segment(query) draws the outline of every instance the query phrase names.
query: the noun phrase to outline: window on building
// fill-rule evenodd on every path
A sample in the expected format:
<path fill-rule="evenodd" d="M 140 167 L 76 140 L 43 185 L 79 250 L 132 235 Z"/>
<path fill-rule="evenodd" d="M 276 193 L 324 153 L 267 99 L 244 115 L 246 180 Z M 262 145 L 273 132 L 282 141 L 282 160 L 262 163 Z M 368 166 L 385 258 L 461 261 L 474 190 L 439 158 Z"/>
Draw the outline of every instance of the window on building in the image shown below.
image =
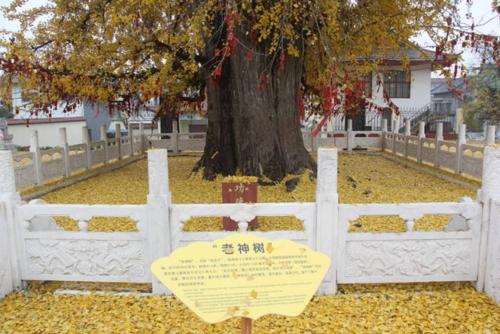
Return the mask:
<path fill-rule="evenodd" d="M 360 83 L 361 83 L 364 90 L 364 93 L 365 97 L 370 98 L 372 97 L 372 73 L 369 74 L 364 76 L 360 78 Z"/>
<path fill-rule="evenodd" d="M 410 98 L 410 92 L 411 80 L 410 73 L 403 71 L 389 71 L 384 73 L 383 86 L 385 90 L 391 98 Z"/>

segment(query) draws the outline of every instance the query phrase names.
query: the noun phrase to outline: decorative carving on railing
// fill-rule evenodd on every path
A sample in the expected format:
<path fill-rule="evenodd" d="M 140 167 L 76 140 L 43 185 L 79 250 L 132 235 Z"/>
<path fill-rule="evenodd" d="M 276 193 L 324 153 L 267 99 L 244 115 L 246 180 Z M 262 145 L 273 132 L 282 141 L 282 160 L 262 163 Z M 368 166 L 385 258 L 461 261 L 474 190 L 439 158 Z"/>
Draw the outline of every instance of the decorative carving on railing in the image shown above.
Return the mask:
<path fill-rule="evenodd" d="M 6 295 L 11 292 L 9 288 L 11 286 L 11 282 L 9 282 L 8 274 L 7 270 L 8 262 L 4 262 L 4 260 L 0 259 L 0 299 L 2 298 Z"/>
<path fill-rule="evenodd" d="M 358 277 L 413 276 L 423 277 L 432 275 L 437 276 L 467 276 L 472 272 L 471 263 L 471 239 L 460 239 L 458 240 L 401 240 L 373 241 L 349 241 L 346 246 L 345 255 L 345 268 L 344 272 L 346 277 Z"/>
<path fill-rule="evenodd" d="M 324 194 L 337 193 L 337 175 L 338 157 L 336 149 L 320 149 L 318 152 L 318 180 L 321 180 L 318 183 L 319 193 Z"/>
<path fill-rule="evenodd" d="M 140 277 L 145 276 L 145 254 L 142 241 L 128 240 L 76 240 L 54 239 L 26 239 L 26 245 L 27 263 L 26 267 L 29 274 L 62 275 L 78 275 L 91 277 L 102 276 L 129 277 Z"/>
<path fill-rule="evenodd" d="M 374 204 L 352 205 L 342 204 L 339 217 L 341 228 L 341 235 L 339 240 L 340 282 L 345 283 L 362 282 L 369 283 L 443 280 L 474 280 L 478 272 L 479 242 L 478 238 L 481 225 L 481 205 L 469 198 L 464 198 L 458 203 L 439 203 Z M 406 233 L 378 233 L 348 232 L 349 224 L 362 216 L 397 216 L 404 219 L 407 229 Z M 426 215 L 449 215 L 460 217 L 466 225 L 464 229 L 457 231 L 444 232 L 436 231 L 414 231 L 415 222 Z"/>
<path fill-rule="evenodd" d="M 484 161 L 483 180 L 483 191 L 488 194 L 491 198 L 500 199 L 500 181 L 500 149 L 496 148 L 492 146 L 487 146 L 484 152 L 489 151 L 485 155 Z"/>
<path fill-rule="evenodd" d="M 16 191 L 15 184 L 15 180 L 13 160 L 11 151 L 4 150 L 0 150 L 0 193 L 12 193 Z"/>

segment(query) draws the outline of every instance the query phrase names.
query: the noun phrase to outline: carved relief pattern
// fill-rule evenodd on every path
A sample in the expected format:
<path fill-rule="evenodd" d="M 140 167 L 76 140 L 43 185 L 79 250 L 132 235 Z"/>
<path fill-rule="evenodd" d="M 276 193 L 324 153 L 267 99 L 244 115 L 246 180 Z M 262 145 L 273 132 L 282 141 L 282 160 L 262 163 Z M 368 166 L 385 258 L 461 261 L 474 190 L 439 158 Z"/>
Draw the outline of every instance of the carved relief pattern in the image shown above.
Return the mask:
<path fill-rule="evenodd" d="M 487 279 L 489 282 L 487 291 L 490 296 L 498 303 L 500 303 L 500 242 L 497 241 L 499 240 L 497 237 L 496 253 L 492 256 L 493 264 L 492 263 L 490 269 Z"/>
<path fill-rule="evenodd" d="M 0 299 L 11 292 L 13 287 L 13 282 L 11 274 L 11 266 L 10 259 L 11 251 L 9 248 L 9 239 L 10 235 L 7 228 L 7 222 L 5 218 L 6 212 L 5 208 L 6 203 L 8 205 L 10 203 L 0 202 Z"/>
<path fill-rule="evenodd" d="M 468 275 L 472 274 L 471 261 L 471 240 L 462 239 L 458 240 L 424 240 L 382 241 L 351 241 L 347 243 L 345 262 L 345 277 L 393 276 L 417 277 L 434 275 L 438 276 Z"/>
<path fill-rule="evenodd" d="M 92 155 L 91 160 L 94 163 L 92 164 L 102 163 L 105 161 L 105 157 L 104 150 L 102 149 L 96 150 L 98 149 L 94 150 L 93 150 L 91 154 Z"/>
<path fill-rule="evenodd" d="M 48 240 L 32 239 L 27 239 L 26 243 L 27 267 L 30 274 L 78 275 L 89 276 L 113 276 L 134 277 L 141 277 L 145 275 L 145 258 L 143 242 L 139 241 L 125 240 L 62 240 L 52 239 Z"/>
<path fill-rule="evenodd" d="M 409 143 L 408 142 L 407 149 L 407 155 L 410 157 L 416 158 L 417 156 L 417 145 Z"/>
<path fill-rule="evenodd" d="M 486 287 L 486 292 L 494 299 L 500 304 L 500 202 L 495 202 L 491 212 L 492 212 L 491 229 L 492 234 L 489 240 L 493 242 L 488 248 L 489 256 L 487 264 Z"/>
<path fill-rule="evenodd" d="M 70 168 L 72 171 L 75 170 L 86 167 L 86 155 L 85 153 L 81 153 L 81 154 L 70 155 L 69 160 L 70 164 Z"/>
<path fill-rule="evenodd" d="M 0 153 L 0 193 L 7 193 L 16 191 L 15 184 L 15 180 L 14 169 L 11 151 L 2 150 Z"/>
<path fill-rule="evenodd" d="M 482 168 L 483 160 L 481 159 L 476 158 L 467 156 L 462 156 L 462 169 L 464 173 L 480 178 L 482 174 Z"/>
<path fill-rule="evenodd" d="M 42 174 L 44 179 L 48 179 L 64 175 L 64 161 L 61 159 L 57 159 L 55 160 L 51 160 L 42 162 L 41 168 Z"/>
<path fill-rule="evenodd" d="M 500 301 L 500 215 L 500 154 L 500 149 L 493 146 L 486 146 L 485 151 L 483 169 L 483 181 L 482 183 L 483 191 L 486 197 L 494 199 L 491 215 L 490 228 L 490 243 L 488 247 L 487 272 L 486 277 L 486 292 L 499 303 Z"/>
<path fill-rule="evenodd" d="M 487 193 L 490 198 L 500 199 L 500 149 L 492 146 L 485 146 L 485 152 L 483 168 L 483 180 L 482 184 L 484 193 Z"/>
<path fill-rule="evenodd" d="M 118 147 L 115 145 L 111 145 L 113 146 L 108 146 L 108 154 L 109 160 L 116 159 L 118 158 Z"/>
<path fill-rule="evenodd" d="M 3 260 L 1 257 L 0 260 L 0 299 L 4 297 L 6 295 L 11 292 L 11 285 L 8 268 L 9 264 L 6 257 L 4 255 Z"/>
<path fill-rule="evenodd" d="M 149 195 L 163 195 L 168 193 L 168 171 L 166 155 L 167 154 L 166 150 L 161 150 L 157 149 L 148 151 L 148 164 L 149 186 Z"/>
<path fill-rule="evenodd" d="M 395 150 L 396 148 L 396 153 L 403 154 L 404 154 L 405 146 L 405 145 L 404 141 L 402 141 L 398 140 L 397 142 L 396 140 Z"/>
<path fill-rule="evenodd" d="M 31 164 L 26 166 L 21 167 L 17 167 L 15 170 L 15 177 L 16 181 L 15 182 L 17 186 L 17 187 L 22 188 L 21 187 L 35 183 L 35 171 L 34 166 L 35 165 Z"/>
<path fill-rule="evenodd" d="M 444 151 L 440 150 L 438 154 L 438 161 L 440 166 L 454 170 L 456 167 L 456 155 L 455 153 L 451 153 Z"/>
<path fill-rule="evenodd" d="M 320 186 L 320 191 L 323 193 L 337 193 L 337 151 L 332 149 L 320 149 L 318 152 L 319 156 L 318 179 L 318 183 Z"/>
<path fill-rule="evenodd" d="M 435 150 L 427 147 L 422 146 L 422 160 L 430 163 L 434 162 L 435 152 Z"/>

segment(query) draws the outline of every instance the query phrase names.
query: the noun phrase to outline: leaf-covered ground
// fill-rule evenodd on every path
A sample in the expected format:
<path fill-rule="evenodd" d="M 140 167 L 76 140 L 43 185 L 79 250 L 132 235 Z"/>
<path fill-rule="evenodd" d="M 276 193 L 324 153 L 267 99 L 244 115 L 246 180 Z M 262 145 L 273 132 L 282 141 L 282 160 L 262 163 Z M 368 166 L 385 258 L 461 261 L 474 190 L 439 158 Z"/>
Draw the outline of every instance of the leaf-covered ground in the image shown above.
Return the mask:
<path fill-rule="evenodd" d="M 270 315 L 257 320 L 254 325 L 254 333 L 500 333 L 500 307 L 484 294 L 477 293 L 469 283 L 430 284 L 344 285 L 337 296 L 315 297 L 299 317 L 289 318 Z M 235 319 L 214 325 L 205 324 L 173 297 L 143 296 L 118 296 L 111 294 L 109 290 L 141 291 L 148 290 L 150 286 L 65 283 L 35 284 L 24 293 L 15 293 L 0 302 L 0 333 L 224 333 L 240 333 L 239 320 Z M 340 155 L 339 188 L 340 200 L 344 203 L 390 203 L 424 201 L 455 201 L 464 196 L 475 197 L 473 191 L 397 164 L 377 155 Z M 104 174 L 44 196 L 46 201 L 56 203 L 103 203 L 118 204 L 125 203 L 140 204 L 146 202 L 147 186 L 147 162 L 143 160 L 108 174 Z M 199 175 L 189 175 L 196 157 L 170 157 L 170 184 L 174 203 L 221 203 L 221 177 L 214 182 L 202 181 Z M 274 187 L 259 187 L 259 202 L 287 201 L 314 201 L 315 183 L 310 181 L 307 172 L 296 189 L 290 193 L 286 192 L 285 180 Z M 383 218 L 357 221 L 351 230 L 366 231 L 370 230 L 379 231 L 404 230 L 404 224 L 397 219 Z M 129 230 L 134 228 L 134 223 L 116 218 L 112 219 L 96 218 L 92 223 L 92 230 Z M 300 228 L 300 223 L 290 218 L 274 218 L 269 221 L 260 220 L 262 229 L 280 228 L 287 229 Z M 220 229 L 220 220 L 201 219 L 189 222 L 187 228 L 194 230 Z M 440 229 L 447 221 L 447 217 L 433 217 L 419 223 L 419 229 Z M 57 295 L 54 290 L 61 287 L 68 289 L 87 289 L 95 292 L 89 295 Z M 73 223 L 62 220 L 65 228 L 74 228 Z"/>
<path fill-rule="evenodd" d="M 362 285 L 341 286 L 337 296 L 315 297 L 299 317 L 266 316 L 254 322 L 254 334 L 281 333 L 442 333 L 446 334 L 479 333 L 500 333 L 500 307 L 483 294 L 479 294 L 468 284 L 451 283 L 443 284 L 380 285 L 376 286 Z M 175 333 L 179 334 L 194 333 L 241 333 L 239 319 L 233 319 L 214 325 L 204 323 L 173 297 L 146 296 L 118 296 L 110 294 L 72 295 L 58 295 L 53 293 L 53 288 L 36 287 L 24 294 L 12 294 L 0 303 L 0 333 Z"/>
<path fill-rule="evenodd" d="M 339 194 L 341 203 L 375 203 L 432 202 L 455 201 L 465 196 L 474 197 L 475 193 L 468 189 L 422 172 L 406 167 L 373 154 L 340 154 L 339 163 Z M 44 199 L 50 203 L 131 204 L 145 204 L 147 193 L 147 160 L 141 160 L 116 171 L 98 176 L 57 191 L 45 195 Z M 218 177 L 214 182 L 204 181 L 199 174 L 192 175 L 191 170 L 198 158 L 188 156 L 169 157 L 170 187 L 174 203 L 218 203 L 222 201 L 221 189 L 222 177 Z M 315 200 L 316 182 L 310 180 L 308 171 L 300 177 L 300 182 L 293 192 L 287 192 L 285 182 L 295 176 L 291 175 L 275 186 L 260 186 L 258 192 L 258 201 L 263 202 L 309 202 Z M 351 231 L 389 231 L 400 232 L 405 231 L 405 224 L 400 218 L 384 216 L 370 218 L 362 217 L 351 225 Z M 111 231 L 134 230 L 135 224 L 129 220 L 121 218 L 94 218 L 89 226 L 90 230 Z M 261 230 L 296 230 L 302 228 L 302 223 L 293 217 L 260 217 L 259 221 Z M 222 226 L 222 218 L 197 217 L 187 222 L 183 228 L 188 231 L 211 230 L 220 230 Z M 448 217 L 443 216 L 425 217 L 416 223 L 415 230 L 438 230 L 448 223 Z M 57 220 L 67 229 L 76 229 L 76 222 L 62 217 Z"/>

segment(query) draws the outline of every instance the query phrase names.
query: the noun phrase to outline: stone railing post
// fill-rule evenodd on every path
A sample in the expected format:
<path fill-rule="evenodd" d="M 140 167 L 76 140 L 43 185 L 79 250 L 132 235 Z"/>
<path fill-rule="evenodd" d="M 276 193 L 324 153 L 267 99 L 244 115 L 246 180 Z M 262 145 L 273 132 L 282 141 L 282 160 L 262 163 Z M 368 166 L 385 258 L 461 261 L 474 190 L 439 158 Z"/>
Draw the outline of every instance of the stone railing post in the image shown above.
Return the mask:
<path fill-rule="evenodd" d="M 354 144 L 354 134 L 352 130 L 352 119 L 348 119 L 347 122 L 347 138 L 346 136 L 347 142 L 347 151 L 352 151 Z"/>
<path fill-rule="evenodd" d="M 149 192 L 147 197 L 148 213 L 148 244 L 151 245 L 150 264 L 155 260 L 161 257 L 169 255 L 172 250 L 170 242 L 171 238 L 169 208 L 171 204 L 171 195 L 169 190 L 168 169 L 168 151 L 165 149 L 152 149 L 148 151 L 148 180 Z M 169 293 L 168 289 L 154 277 L 152 277 L 153 294 L 164 294 Z"/>
<path fill-rule="evenodd" d="M 177 128 L 177 123 L 178 122 L 174 121 L 172 123 L 172 136 L 171 134 L 172 146 L 173 151 L 176 155 L 179 151 L 179 132 Z"/>
<path fill-rule="evenodd" d="M 144 144 L 145 144 L 144 135 L 144 127 L 142 121 L 140 124 L 139 122 L 139 127 L 140 145 L 140 152 L 141 154 L 144 153 L 145 149 Z"/>
<path fill-rule="evenodd" d="M 425 122 L 421 121 L 422 122 L 419 122 L 418 144 L 417 151 L 417 162 L 420 163 L 422 162 L 422 153 L 423 141 L 426 137 L 425 132 Z"/>
<path fill-rule="evenodd" d="M 436 127 L 435 146 L 434 165 L 435 167 L 439 167 L 439 159 L 440 145 L 439 143 L 444 140 L 443 131 L 443 124 L 442 122 L 438 122 Z"/>
<path fill-rule="evenodd" d="M 455 118 L 454 130 L 458 135 L 460 127 L 464 120 L 463 113 L 463 109 L 461 108 L 457 108 L 455 114 Z"/>
<path fill-rule="evenodd" d="M 134 146 L 135 148 L 134 141 L 134 131 L 132 126 L 133 125 L 129 123 L 128 126 L 128 134 L 130 146 L 130 157 L 134 156 Z"/>
<path fill-rule="evenodd" d="M 479 261 L 479 273 L 476 287 L 479 291 L 483 291 L 483 287 L 487 294 L 500 304 L 500 205 L 493 204 L 493 201 L 500 203 L 500 146 L 496 145 L 489 145 L 485 147 L 483 165 L 482 184 L 482 188 L 479 193 L 479 197 L 483 205 L 480 258 Z"/>
<path fill-rule="evenodd" d="M 59 131 L 60 143 L 63 150 L 62 155 L 63 162 L 64 164 L 64 176 L 68 178 L 71 174 L 71 168 L 69 160 L 69 146 L 67 140 L 67 133 L 66 128 L 60 128 Z"/>
<path fill-rule="evenodd" d="M 397 140 L 396 135 L 398 134 L 397 127 L 397 123 L 395 119 L 393 119 L 392 124 L 392 132 L 393 136 L 392 145 L 392 154 L 396 155 L 396 144 Z"/>
<path fill-rule="evenodd" d="M 406 119 L 405 124 L 405 134 L 406 136 L 410 136 L 411 134 L 411 121 L 410 119 Z"/>
<path fill-rule="evenodd" d="M 117 145 L 118 159 L 119 160 L 121 160 L 123 156 L 122 148 L 121 135 L 121 126 L 118 122 L 116 125 L 115 123 L 115 145 Z"/>
<path fill-rule="evenodd" d="M 86 168 L 89 169 L 92 167 L 92 156 L 91 151 L 92 147 L 88 129 L 85 125 L 82 128 L 82 141 L 84 145 L 85 143 L 86 163 Z"/>
<path fill-rule="evenodd" d="M 158 118 L 157 125 L 157 129 L 159 136 L 159 137 L 157 138 L 162 139 L 161 121 L 161 117 L 159 120 Z"/>
<path fill-rule="evenodd" d="M 490 125 L 487 127 L 486 136 L 486 145 L 493 145 L 495 144 L 496 136 L 496 128 L 494 125 Z"/>
<path fill-rule="evenodd" d="M 393 121 L 393 127 L 392 132 L 396 134 L 400 133 L 399 132 L 399 123 L 397 118 L 396 117 Z"/>
<path fill-rule="evenodd" d="M 384 118 L 382 120 L 382 152 L 384 152 L 387 145 L 386 144 L 386 134 L 388 131 L 388 120 Z"/>
<path fill-rule="evenodd" d="M 33 153 L 33 162 L 35 178 L 35 184 L 39 186 L 43 184 L 43 179 L 42 168 L 41 164 L 42 162 L 39 144 L 38 130 L 33 130 L 31 133 L 30 142 L 30 146 L 29 150 Z"/>
<path fill-rule="evenodd" d="M 318 148 L 318 174 L 316 200 L 317 214 L 316 225 L 317 250 L 329 256 L 331 260 L 331 264 L 320 289 L 320 293 L 325 294 L 335 294 L 337 290 L 336 276 L 337 274 L 337 249 L 338 227 L 338 204 L 337 181 L 338 157 L 337 148 Z"/>
<path fill-rule="evenodd" d="M 0 150 L 11 150 L 16 153 L 16 149 L 12 142 L 13 136 L 8 133 L 8 124 L 6 118 L 2 117 L 0 117 Z"/>
<path fill-rule="evenodd" d="M 462 170 L 462 160 L 463 154 L 462 145 L 466 144 L 466 124 L 461 124 L 459 128 L 459 131 L 457 139 L 456 148 L 456 170 L 455 170 L 457 174 L 461 174 Z"/>
<path fill-rule="evenodd" d="M 409 136 L 411 136 L 411 123 L 410 119 L 406 119 L 405 122 L 405 127 L 404 150 L 404 154 L 405 158 L 408 158 L 408 144 Z"/>
<path fill-rule="evenodd" d="M 100 137 L 101 141 L 104 141 L 104 164 L 107 164 L 109 160 L 108 146 L 107 131 L 107 126 L 104 124 L 102 124 L 100 128 Z"/>
<path fill-rule="evenodd" d="M 21 241 L 16 239 L 16 232 L 14 216 L 15 209 L 15 205 L 19 203 L 21 199 L 16 190 L 13 158 L 11 150 L 0 150 L 0 255 L 0 299 L 15 290 L 21 288 L 21 271 L 17 257 L 19 253 L 18 251 Z"/>

